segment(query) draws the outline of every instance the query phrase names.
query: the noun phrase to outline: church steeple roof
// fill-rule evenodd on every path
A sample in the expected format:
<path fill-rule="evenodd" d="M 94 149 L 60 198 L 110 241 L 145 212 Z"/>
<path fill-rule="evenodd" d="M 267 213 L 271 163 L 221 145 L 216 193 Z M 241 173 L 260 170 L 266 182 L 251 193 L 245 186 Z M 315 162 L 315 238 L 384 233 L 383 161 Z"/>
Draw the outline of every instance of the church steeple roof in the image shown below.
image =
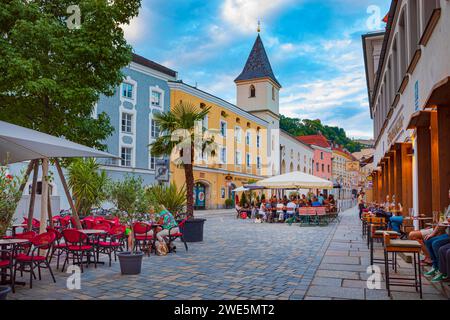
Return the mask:
<path fill-rule="evenodd" d="M 282 86 L 277 80 L 274 74 L 269 60 L 259 33 L 251 51 L 244 68 L 242 72 L 235 80 L 235 82 L 255 79 L 262 78 L 269 78 L 273 81 L 280 87 Z"/>

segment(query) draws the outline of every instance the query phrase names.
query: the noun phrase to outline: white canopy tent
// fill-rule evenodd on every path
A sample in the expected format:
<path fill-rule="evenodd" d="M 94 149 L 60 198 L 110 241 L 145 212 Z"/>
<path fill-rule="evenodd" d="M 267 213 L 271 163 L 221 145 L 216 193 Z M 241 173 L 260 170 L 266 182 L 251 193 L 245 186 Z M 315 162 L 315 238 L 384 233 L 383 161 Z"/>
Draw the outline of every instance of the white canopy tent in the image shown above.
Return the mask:
<path fill-rule="evenodd" d="M 28 229 L 31 230 L 32 215 L 34 210 L 34 205 L 37 186 L 37 177 L 39 169 L 39 163 L 42 162 L 42 176 L 48 176 L 48 167 L 50 158 L 54 159 L 56 167 L 74 216 L 77 222 L 77 227 L 80 228 L 78 216 L 63 173 L 58 158 L 96 157 L 97 158 L 117 158 L 117 156 L 75 143 L 66 139 L 57 137 L 34 130 L 15 125 L 0 120 L 0 164 L 8 164 L 31 160 L 25 174 L 25 181 L 20 188 L 22 192 L 31 173 L 33 170 L 33 178 L 28 220 Z M 45 232 L 45 221 L 47 216 L 51 222 L 51 212 L 48 189 L 48 183 L 47 179 L 42 179 L 41 210 L 41 226 L 40 233 Z"/>
<path fill-rule="evenodd" d="M 245 186 L 240 186 L 242 187 L 239 187 L 233 190 L 233 192 L 245 192 L 251 190 L 247 188 L 243 187 Z"/>
<path fill-rule="evenodd" d="M 4 164 L 7 163 L 9 164 L 29 160 L 49 158 L 95 157 L 104 158 L 117 158 L 117 157 L 105 152 L 100 151 L 80 144 L 75 143 L 66 139 L 60 138 L 34 130 L 11 124 L 6 122 L 0 121 L 0 163 Z"/>
<path fill-rule="evenodd" d="M 276 176 L 256 182 L 255 185 L 271 189 L 333 189 L 333 183 L 330 181 L 308 174 L 301 172 L 292 172 L 285 174 Z"/>

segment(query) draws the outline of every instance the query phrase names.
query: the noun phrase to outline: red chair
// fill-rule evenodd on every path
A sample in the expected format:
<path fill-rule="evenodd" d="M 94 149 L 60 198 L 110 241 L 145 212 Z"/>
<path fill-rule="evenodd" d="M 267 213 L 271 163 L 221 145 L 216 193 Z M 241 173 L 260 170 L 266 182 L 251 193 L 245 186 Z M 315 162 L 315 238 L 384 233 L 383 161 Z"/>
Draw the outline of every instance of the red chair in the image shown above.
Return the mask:
<path fill-rule="evenodd" d="M 150 234 L 147 234 L 152 230 L 152 226 L 146 223 L 142 222 L 137 222 L 133 224 L 133 228 L 134 238 L 135 239 L 134 243 L 133 252 L 134 250 L 135 252 L 138 247 L 141 252 L 143 248 L 148 248 L 148 244 L 153 245 L 153 241 L 154 237 Z"/>
<path fill-rule="evenodd" d="M 11 281 L 11 288 L 13 293 L 15 292 L 15 288 L 14 284 L 15 284 L 13 273 L 13 269 L 14 265 L 13 260 L 13 251 L 11 250 L 0 250 L 0 276 L 8 276 Z"/>
<path fill-rule="evenodd" d="M 70 216 L 66 216 L 62 218 L 59 221 L 60 228 L 63 230 L 69 228 L 70 228 L 71 218 Z"/>
<path fill-rule="evenodd" d="M 76 265 L 75 260 L 80 266 L 82 273 L 83 271 L 83 256 L 88 258 L 92 255 L 94 258 L 94 264 L 96 269 L 97 263 L 93 245 L 89 244 L 87 235 L 80 231 L 76 229 L 67 229 L 62 231 L 63 237 L 67 245 L 65 248 L 66 253 L 66 257 L 63 265 L 62 270 L 63 271 L 71 256 L 73 265 Z"/>
<path fill-rule="evenodd" d="M 82 225 L 83 229 L 94 229 L 96 224 L 96 223 L 94 219 L 86 218 L 82 220 Z"/>
<path fill-rule="evenodd" d="M 34 218 L 32 220 L 32 231 L 34 231 L 39 232 L 40 226 L 40 221 Z M 24 217 L 23 218 L 23 224 L 29 225 L 28 224 L 28 220 L 29 222 L 28 218 Z"/>
<path fill-rule="evenodd" d="M 99 260 L 99 253 L 107 254 L 109 258 L 109 266 L 111 266 L 112 256 L 114 252 L 114 258 L 117 262 L 117 251 L 123 250 L 125 236 L 126 226 L 115 226 L 110 229 L 107 235 L 107 238 L 102 241 L 98 241 L 97 260 Z"/>
<path fill-rule="evenodd" d="M 171 228 L 169 231 L 168 239 L 169 241 L 169 250 L 175 252 L 176 252 L 175 249 L 171 249 L 172 247 L 172 242 L 178 238 L 180 238 L 180 239 L 184 244 L 186 251 L 188 251 L 188 247 L 183 235 L 183 234 L 181 231 L 184 227 L 187 220 L 188 219 L 183 219 L 178 225 L 179 232 L 171 233 L 172 229 L 174 229 L 175 228 Z"/>
<path fill-rule="evenodd" d="M 47 227 L 47 232 L 53 232 L 55 235 L 55 242 L 52 248 L 52 251 L 50 257 L 50 263 L 54 256 L 56 255 L 57 259 L 57 270 L 59 270 L 59 268 L 60 256 L 66 252 L 65 250 L 67 246 L 67 244 L 61 241 L 63 237 L 62 233 L 55 229 L 50 228 L 52 227 Z"/>
<path fill-rule="evenodd" d="M 15 282 L 17 270 L 19 269 L 21 273 L 26 272 L 30 272 L 30 288 L 32 288 L 32 281 L 36 276 L 34 271 L 36 267 L 38 271 L 39 280 L 41 280 L 41 268 L 48 269 L 52 277 L 54 283 L 56 283 L 49 261 L 49 256 L 52 250 L 52 246 L 56 238 L 55 232 L 47 232 L 34 237 L 31 241 L 31 245 L 26 253 L 19 253 L 15 256 L 14 273 L 13 277 Z M 40 255 L 40 250 L 45 250 L 47 251 L 45 255 Z"/>

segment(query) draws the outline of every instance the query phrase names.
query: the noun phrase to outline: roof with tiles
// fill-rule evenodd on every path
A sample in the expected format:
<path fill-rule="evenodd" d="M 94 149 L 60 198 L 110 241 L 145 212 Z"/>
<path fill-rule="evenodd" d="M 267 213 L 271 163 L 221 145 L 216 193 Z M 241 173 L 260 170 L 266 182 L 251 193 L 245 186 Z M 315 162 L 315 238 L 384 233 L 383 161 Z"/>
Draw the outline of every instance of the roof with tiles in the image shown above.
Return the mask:
<path fill-rule="evenodd" d="M 316 135 L 298 136 L 297 139 L 304 143 L 311 145 L 320 147 L 325 148 L 331 148 L 331 145 L 327 138 L 321 134 L 318 134 Z"/>
<path fill-rule="evenodd" d="M 281 85 L 276 78 L 274 74 L 269 60 L 259 33 L 255 42 L 249 56 L 242 72 L 235 80 L 235 82 L 249 80 L 264 78 L 268 78 L 274 81 L 281 89 Z"/>

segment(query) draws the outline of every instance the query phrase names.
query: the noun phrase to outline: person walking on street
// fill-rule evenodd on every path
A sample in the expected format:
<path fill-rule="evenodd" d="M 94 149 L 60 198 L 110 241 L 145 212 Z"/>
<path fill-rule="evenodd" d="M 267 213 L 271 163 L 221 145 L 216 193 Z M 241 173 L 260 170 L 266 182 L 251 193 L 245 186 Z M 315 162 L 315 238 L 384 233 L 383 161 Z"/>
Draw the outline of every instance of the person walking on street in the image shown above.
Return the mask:
<path fill-rule="evenodd" d="M 357 199 L 358 206 L 359 210 L 359 218 L 361 221 L 362 217 L 363 209 L 365 208 L 364 199 L 365 192 L 361 191 Z"/>

